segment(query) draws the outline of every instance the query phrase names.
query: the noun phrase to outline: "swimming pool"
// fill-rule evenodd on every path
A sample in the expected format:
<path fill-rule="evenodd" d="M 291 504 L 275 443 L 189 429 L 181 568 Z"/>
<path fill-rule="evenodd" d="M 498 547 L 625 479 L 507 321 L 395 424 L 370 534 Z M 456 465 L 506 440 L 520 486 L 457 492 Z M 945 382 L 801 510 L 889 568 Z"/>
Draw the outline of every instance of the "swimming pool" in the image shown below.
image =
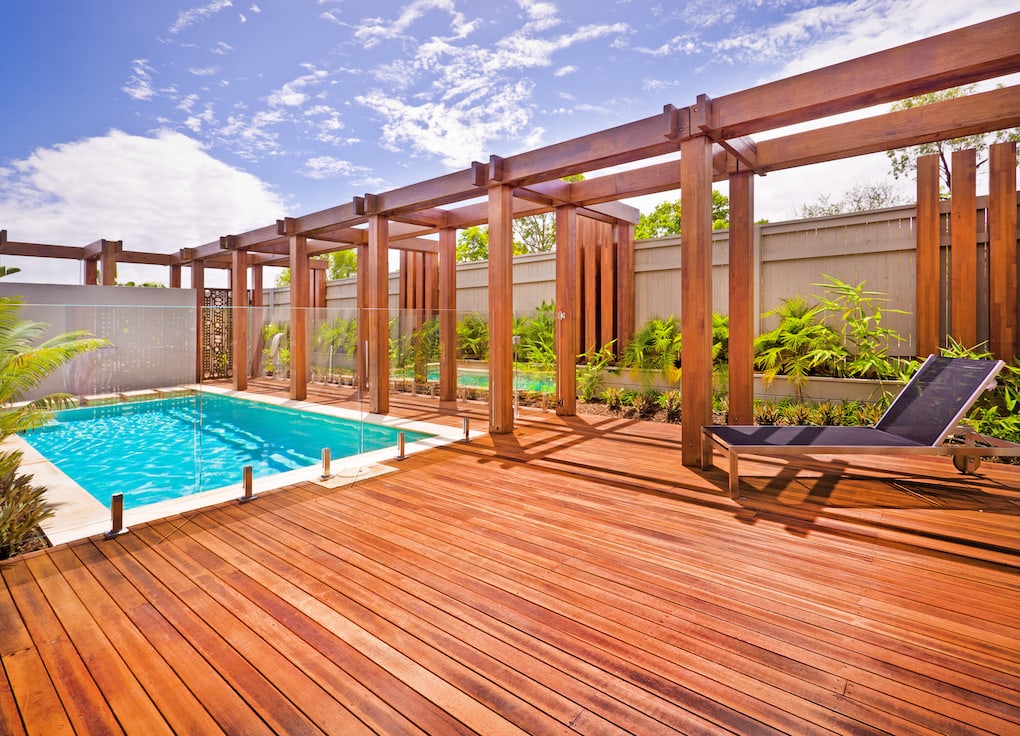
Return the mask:
<path fill-rule="evenodd" d="M 252 465 L 255 479 L 319 464 L 323 447 L 329 447 L 334 459 L 394 446 L 401 430 L 408 444 L 432 435 L 216 394 L 200 393 L 194 395 L 57 411 L 55 421 L 22 437 L 60 470 L 106 506 L 112 493 L 123 493 L 125 509 L 129 509 L 238 483 L 243 465 Z"/>

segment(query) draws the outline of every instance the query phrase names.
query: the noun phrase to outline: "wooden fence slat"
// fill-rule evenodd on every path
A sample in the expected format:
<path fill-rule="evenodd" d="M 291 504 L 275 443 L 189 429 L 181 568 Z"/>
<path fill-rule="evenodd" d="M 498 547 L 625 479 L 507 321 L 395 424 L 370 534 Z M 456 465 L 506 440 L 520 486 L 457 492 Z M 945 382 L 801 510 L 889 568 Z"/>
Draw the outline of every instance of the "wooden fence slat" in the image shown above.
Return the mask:
<path fill-rule="evenodd" d="M 952 160 L 951 248 L 950 319 L 949 334 L 965 347 L 975 347 L 978 341 L 977 315 L 976 180 L 976 151 L 972 149 L 953 151 Z"/>

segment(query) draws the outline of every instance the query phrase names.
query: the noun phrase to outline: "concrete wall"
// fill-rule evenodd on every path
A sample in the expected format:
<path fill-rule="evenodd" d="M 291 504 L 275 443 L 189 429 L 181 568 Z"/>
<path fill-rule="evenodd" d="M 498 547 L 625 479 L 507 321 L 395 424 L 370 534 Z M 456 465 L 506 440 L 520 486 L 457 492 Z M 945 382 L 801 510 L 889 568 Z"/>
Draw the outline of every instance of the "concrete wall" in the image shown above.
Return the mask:
<path fill-rule="evenodd" d="M 99 394 L 193 383 L 195 379 L 195 356 L 196 292 L 192 289 L 168 289 L 11 283 L 0 283 L 0 296 L 21 296 L 24 302 L 22 318 L 48 324 L 47 338 L 69 331 L 83 329 L 109 340 L 112 346 L 77 358 L 54 374 L 28 398 L 64 391 L 77 395 Z"/>

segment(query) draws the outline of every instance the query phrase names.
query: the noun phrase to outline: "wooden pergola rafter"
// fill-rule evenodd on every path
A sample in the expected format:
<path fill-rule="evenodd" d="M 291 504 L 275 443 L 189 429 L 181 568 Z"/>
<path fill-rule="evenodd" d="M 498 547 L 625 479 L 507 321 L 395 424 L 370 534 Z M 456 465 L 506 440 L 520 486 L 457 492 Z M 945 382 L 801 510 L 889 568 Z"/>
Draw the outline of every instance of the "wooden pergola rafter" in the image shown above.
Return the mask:
<path fill-rule="evenodd" d="M 979 82 L 1020 71 L 1020 12 L 989 21 L 716 98 L 701 95 L 688 107 L 665 106 L 660 114 L 508 157 L 492 156 L 465 169 L 384 192 L 356 197 L 350 202 L 189 249 L 169 257 L 168 265 L 241 269 L 249 265 L 282 265 L 301 272 L 311 256 L 347 248 L 359 248 L 359 305 L 385 316 L 387 306 L 385 267 L 388 249 L 427 250 L 440 256 L 440 310 L 450 309 L 453 272 L 450 268 L 456 228 L 489 223 L 490 432 L 512 431 L 512 378 L 507 367 L 510 358 L 512 218 L 555 211 L 557 222 L 558 361 L 573 365 L 576 315 L 578 216 L 610 222 L 623 241 L 631 237 L 638 213 L 617 200 L 680 188 L 684 217 L 682 238 L 683 422 L 683 463 L 701 464 L 700 426 L 711 421 L 711 182 L 730 181 L 730 418 L 743 423 L 751 420 L 753 303 L 747 282 L 752 272 L 754 177 L 769 172 L 1020 125 L 1020 87 L 1013 86 L 903 111 L 877 114 L 856 121 L 824 126 L 825 118 L 952 87 Z M 368 361 L 372 411 L 385 412 L 388 405 L 385 318 L 371 320 Z M 558 371 L 559 413 L 573 413 L 573 370 Z M 810 131 L 757 140 L 750 137 L 804 122 L 824 124 Z M 42 249 L 3 242 L 0 252 L 40 256 Z M 292 319 L 302 319 L 305 295 L 293 300 Z M 624 164 L 635 168 L 607 175 L 596 172 Z M 640 167 L 641 162 L 665 155 L 674 159 Z M 71 250 L 52 251 L 55 257 L 81 257 Z M 590 177 L 573 183 L 561 179 L 578 173 Z M 243 277 L 234 273 L 234 289 L 246 288 Z M 303 389 L 292 387 L 292 397 L 303 398 Z"/>

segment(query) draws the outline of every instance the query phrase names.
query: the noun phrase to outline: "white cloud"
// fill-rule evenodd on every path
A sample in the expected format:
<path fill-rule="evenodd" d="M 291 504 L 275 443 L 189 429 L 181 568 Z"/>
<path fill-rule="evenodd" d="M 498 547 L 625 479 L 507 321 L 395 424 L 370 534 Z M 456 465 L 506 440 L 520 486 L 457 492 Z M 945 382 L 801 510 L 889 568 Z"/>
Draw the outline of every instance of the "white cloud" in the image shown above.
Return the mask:
<path fill-rule="evenodd" d="M 227 8 L 232 7 L 233 3 L 229 0 L 216 0 L 204 6 L 180 12 L 176 20 L 169 29 L 169 33 L 176 34 L 195 24 L 203 21 L 209 17 Z"/>
<path fill-rule="evenodd" d="M 148 59 L 136 59 L 132 61 L 132 73 L 122 90 L 131 97 L 136 100 L 150 100 L 155 96 L 156 92 L 152 84 L 152 80 L 151 73 L 155 70 L 148 65 Z"/>
<path fill-rule="evenodd" d="M 519 81 L 494 90 L 481 104 L 473 104 L 478 101 L 471 97 L 466 104 L 437 102 L 409 104 L 378 91 L 357 97 L 356 101 L 374 110 L 384 118 L 381 143 L 388 150 L 399 151 L 409 147 L 415 154 L 440 157 L 444 165 L 451 168 L 463 168 L 472 161 L 486 158 L 490 152 L 490 147 L 498 142 L 501 153 L 508 154 L 509 142 L 517 142 L 522 149 L 537 146 L 543 132 L 541 128 L 531 126 L 532 107 L 531 103 L 532 91 L 530 83 Z"/>
<path fill-rule="evenodd" d="M 356 165 L 349 161 L 327 156 L 319 156 L 308 159 L 305 163 L 305 167 L 302 173 L 309 178 L 320 180 L 347 177 L 354 175 L 362 176 L 371 173 L 371 169 Z"/>
<path fill-rule="evenodd" d="M 305 88 L 316 85 L 328 78 L 328 72 L 312 69 L 311 72 L 286 83 L 280 89 L 272 91 L 267 100 L 271 107 L 299 107 L 309 98 Z"/>
<path fill-rule="evenodd" d="M 270 223 L 286 211 L 286 203 L 260 179 L 210 156 L 197 141 L 177 132 L 161 132 L 153 137 L 134 136 L 115 130 L 106 135 L 39 149 L 0 172 L 0 217 L 13 241 L 84 245 L 101 238 L 124 240 L 124 249 L 166 253 L 208 242 L 224 234 L 241 232 Z M 22 281 L 45 281 L 56 265 L 40 259 L 26 259 L 20 264 L 25 270 Z M 76 281 L 78 263 L 65 264 L 66 280 Z"/>
<path fill-rule="evenodd" d="M 414 0 L 402 8 L 397 18 L 390 20 L 379 17 L 364 19 L 356 28 L 354 36 L 367 48 L 372 48 L 384 40 L 402 38 L 407 34 L 411 26 L 428 12 L 433 10 L 448 12 L 451 16 L 451 28 L 454 38 L 463 38 L 479 26 L 480 20 L 468 21 L 463 13 L 457 12 L 454 0 Z M 332 20 L 338 20 L 331 12 L 330 16 Z"/>
<path fill-rule="evenodd" d="M 572 65 L 567 65 L 558 69 L 554 72 L 554 76 L 559 77 L 563 77 L 573 73 L 577 71 L 576 67 Z"/>

